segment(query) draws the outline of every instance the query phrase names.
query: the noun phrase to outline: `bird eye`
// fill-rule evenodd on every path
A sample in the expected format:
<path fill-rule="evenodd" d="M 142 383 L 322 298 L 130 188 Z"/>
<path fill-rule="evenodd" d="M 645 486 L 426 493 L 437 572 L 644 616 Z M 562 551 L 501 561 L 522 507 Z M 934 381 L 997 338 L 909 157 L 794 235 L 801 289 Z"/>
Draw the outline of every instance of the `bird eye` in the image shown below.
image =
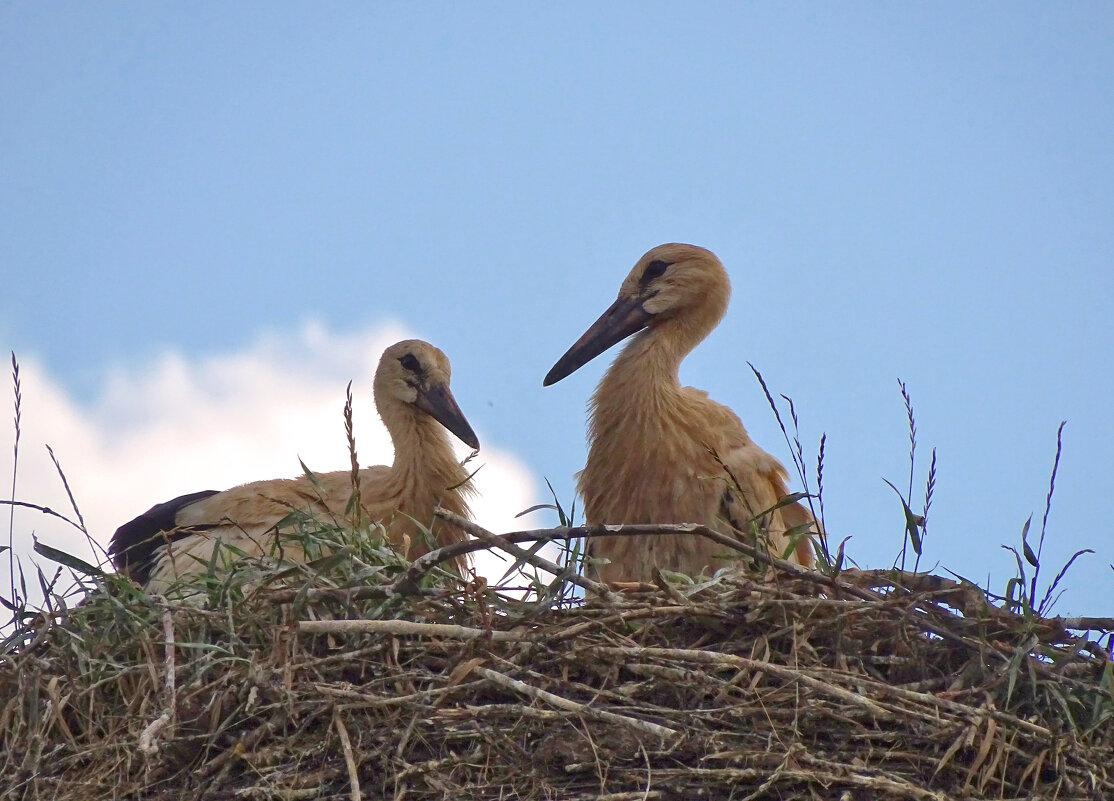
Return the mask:
<path fill-rule="evenodd" d="M 669 265 L 669 263 L 659 259 L 651 262 L 646 268 L 642 276 L 641 282 L 645 284 L 659 277 L 665 272 Z"/>
<path fill-rule="evenodd" d="M 399 358 L 401 365 L 407 370 L 416 373 L 421 371 L 421 365 L 418 359 L 413 354 L 407 354 Z"/>

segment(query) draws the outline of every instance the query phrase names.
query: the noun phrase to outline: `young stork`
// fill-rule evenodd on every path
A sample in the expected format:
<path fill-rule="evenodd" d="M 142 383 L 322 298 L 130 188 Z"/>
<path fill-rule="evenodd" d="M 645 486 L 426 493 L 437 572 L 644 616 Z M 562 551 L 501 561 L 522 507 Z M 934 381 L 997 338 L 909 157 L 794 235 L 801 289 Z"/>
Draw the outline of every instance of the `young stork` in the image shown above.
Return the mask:
<path fill-rule="evenodd" d="M 463 541 L 468 535 L 432 516 L 437 503 L 464 517 L 470 516 L 466 498 L 474 492 L 464 469 L 455 457 L 445 429 L 475 450 L 480 443 L 450 392 L 450 363 L 442 351 L 422 340 L 403 340 L 384 351 L 374 376 L 374 398 L 378 412 L 394 444 L 393 465 L 363 468 L 358 475 L 364 520 L 382 522 L 389 541 L 398 550 L 409 544 L 408 556 L 415 557 L 428 551 L 420 526 L 431 529 L 438 546 Z M 350 470 L 316 474 L 317 488 L 306 477 L 257 481 L 226 490 L 197 492 L 155 506 L 116 531 L 108 548 L 116 568 L 153 592 L 164 592 L 181 576 L 206 570 L 220 541 L 252 555 L 270 554 L 275 544 L 276 525 L 296 508 L 340 520 L 350 519 L 345 510 L 353 490 Z M 283 542 L 282 552 L 287 559 L 303 559 L 294 543 Z"/>
<path fill-rule="evenodd" d="M 577 480 L 588 524 L 700 523 L 724 532 L 749 532 L 757 515 L 773 554 L 780 556 L 788 546 L 787 529 L 813 521 L 808 509 L 795 503 L 762 515 L 788 493 L 784 466 L 752 441 L 739 418 L 728 408 L 709 399 L 705 392 L 679 384 L 678 371 L 682 359 L 711 332 L 725 314 L 730 294 L 729 278 L 717 257 L 705 248 L 677 243 L 660 245 L 645 254 L 622 283 L 616 300 L 550 370 L 542 385 L 555 384 L 627 336 L 635 334 L 605 373 L 589 403 L 589 457 Z M 602 581 L 650 581 L 654 567 L 695 575 L 724 565 L 724 547 L 697 535 L 654 535 L 592 538 L 587 554 L 611 560 L 597 569 Z M 812 565 L 811 545 L 807 536 L 798 541 L 790 559 L 804 565 Z"/>

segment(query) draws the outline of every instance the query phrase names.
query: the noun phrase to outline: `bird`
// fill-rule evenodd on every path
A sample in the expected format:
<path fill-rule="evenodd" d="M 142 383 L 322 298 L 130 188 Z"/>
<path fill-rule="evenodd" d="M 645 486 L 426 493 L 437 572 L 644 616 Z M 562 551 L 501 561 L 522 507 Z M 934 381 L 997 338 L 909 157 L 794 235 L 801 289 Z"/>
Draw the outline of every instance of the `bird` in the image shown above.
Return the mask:
<path fill-rule="evenodd" d="M 446 430 L 477 452 L 480 442 L 450 391 L 450 362 L 442 351 L 423 340 L 411 339 L 392 344 L 381 356 L 373 380 L 375 405 L 394 445 L 394 463 L 359 470 L 359 497 L 364 521 L 382 523 L 388 543 L 412 558 L 428 552 L 422 528 L 432 531 L 437 547 L 467 540 L 466 532 L 433 517 L 436 505 L 469 519 L 468 498 L 475 494 L 468 474 L 455 456 Z M 254 481 L 222 491 L 209 490 L 187 494 L 156 506 L 115 530 L 108 552 L 116 568 L 152 593 L 166 594 L 183 576 L 206 571 L 220 542 L 253 557 L 276 552 L 279 523 L 296 509 L 341 520 L 353 520 L 348 505 L 353 493 L 352 471 L 337 471 L 295 478 Z M 305 561 L 305 554 L 286 538 L 280 552 L 288 560 Z M 466 563 L 457 560 L 455 569 L 462 574 Z M 229 557 L 237 551 L 224 548 L 221 557 Z"/>
<path fill-rule="evenodd" d="M 606 371 L 589 402 L 588 456 L 576 479 L 587 525 L 701 523 L 722 532 L 751 538 L 755 521 L 770 552 L 779 557 L 789 548 L 788 530 L 815 525 L 810 510 L 795 501 L 773 509 L 789 492 L 784 465 L 752 441 L 739 417 L 729 408 L 710 399 L 706 392 L 679 384 L 678 369 L 683 359 L 717 326 L 727 310 L 731 283 L 721 262 L 710 250 L 690 244 L 666 243 L 643 254 L 622 283 L 616 300 L 556 363 L 542 381 L 545 387 L 560 381 L 615 344 L 633 335 Z M 727 565 L 725 547 L 693 533 L 594 537 L 588 541 L 589 564 L 603 582 L 643 582 L 653 580 L 655 568 L 696 576 Z M 802 536 L 793 548 L 789 559 L 806 567 L 814 564 L 809 536 Z"/>

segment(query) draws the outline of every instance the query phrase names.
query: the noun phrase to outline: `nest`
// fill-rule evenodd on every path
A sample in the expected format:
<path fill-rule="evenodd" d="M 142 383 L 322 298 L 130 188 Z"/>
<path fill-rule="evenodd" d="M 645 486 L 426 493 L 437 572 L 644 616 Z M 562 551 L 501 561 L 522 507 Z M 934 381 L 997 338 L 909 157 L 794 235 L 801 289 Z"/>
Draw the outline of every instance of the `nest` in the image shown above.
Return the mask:
<path fill-rule="evenodd" d="M 845 571 L 834 578 L 776 562 L 695 582 L 672 577 L 583 600 L 571 597 L 569 571 L 514 598 L 506 589 L 434 575 L 427 561 L 418 571 L 398 564 L 364 576 L 359 589 L 336 588 L 325 570 L 284 577 L 286 589 L 275 590 L 256 576 L 236 586 L 224 581 L 203 605 L 148 597 L 114 576 L 99 576 L 82 604 L 41 613 L 14 634 L 0 654 L 0 796 L 6 799 L 609 799 L 1108 799 L 1114 797 L 1113 666 L 1104 649 L 1057 621 L 1003 611 L 970 585 L 921 574 Z"/>

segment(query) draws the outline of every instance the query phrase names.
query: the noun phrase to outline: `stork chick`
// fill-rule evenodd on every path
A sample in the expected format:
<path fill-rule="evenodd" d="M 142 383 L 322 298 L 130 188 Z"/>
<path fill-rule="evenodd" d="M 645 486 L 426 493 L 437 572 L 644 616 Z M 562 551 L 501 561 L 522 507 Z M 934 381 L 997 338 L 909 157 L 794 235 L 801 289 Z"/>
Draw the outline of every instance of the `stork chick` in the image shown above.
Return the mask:
<path fill-rule="evenodd" d="M 405 340 L 388 347 L 382 355 L 374 377 L 375 405 L 395 447 L 392 466 L 373 466 L 358 471 L 363 520 L 382 523 L 389 543 L 399 551 L 408 545 L 409 558 L 428 552 L 421 526 L 432 531 L 438 547 L 467 539 L 465 532 L 434 518 L 433 511 L 437 504 L 468 518 L 467 497 L 474 493 L 464 469 L 455 457 L 445 429 L 475 450 L 480 443 L 450 392 L 450 364 L 443 352 L 422 340 Z M 197 492 L 155 506 L 116 531 L 108 549 L 116 568 L 153 592 L 165 592 L 183 575 L 204 572 L 221 542 L 254 557 L 276 552 L 277 524 L 296 509 L 350 523 L 353 514 L 346 512 L 353 489 L 350 470 L 315 475 L 316 486 L 305 477 L 257 481 L 226 490 Z M 296 543 L 283 543 L 284 558 L 305 561 Z M 222 556 L 234 553 L 224 548 Z"/>
<path fill-rule="evenodd" d="M 788 547 L 787 529 L 814 521 L 807 508 L 795 503 L 768 512 L 788 492 L 783 464 L 752 441 L 741 421 L 730 409 L 709 399 L 706 392 L 679 385 L 678 370 L 682 359 L 717 326 L 727 308 L 731 287 L 725 270 L 715 254 L 698 246 L 672 243 L 659 246 L 644 254 L 621 285 L 617 299 L 558 361 L 542 381 L 545 386 L 553 385 L 628 336 L 635 335 L 609 367 L 589 403 L 588 458 L 577 479 L 587 524 L 699 523 L 727 533 L 733 530 L 748 537 L 756 520 L 771 552 L 780 557 Z M 602 581 L 649 581 L 655 567 L 694 575 L 726 565 L 724 547 L 702 537 L 687 534 L 591 538 L 587 555 L 610 561 L 597 567 Z M 801 565 L 811 565 L 813 560 L 808 536 L 799 540 L 790 558 Z"/>

